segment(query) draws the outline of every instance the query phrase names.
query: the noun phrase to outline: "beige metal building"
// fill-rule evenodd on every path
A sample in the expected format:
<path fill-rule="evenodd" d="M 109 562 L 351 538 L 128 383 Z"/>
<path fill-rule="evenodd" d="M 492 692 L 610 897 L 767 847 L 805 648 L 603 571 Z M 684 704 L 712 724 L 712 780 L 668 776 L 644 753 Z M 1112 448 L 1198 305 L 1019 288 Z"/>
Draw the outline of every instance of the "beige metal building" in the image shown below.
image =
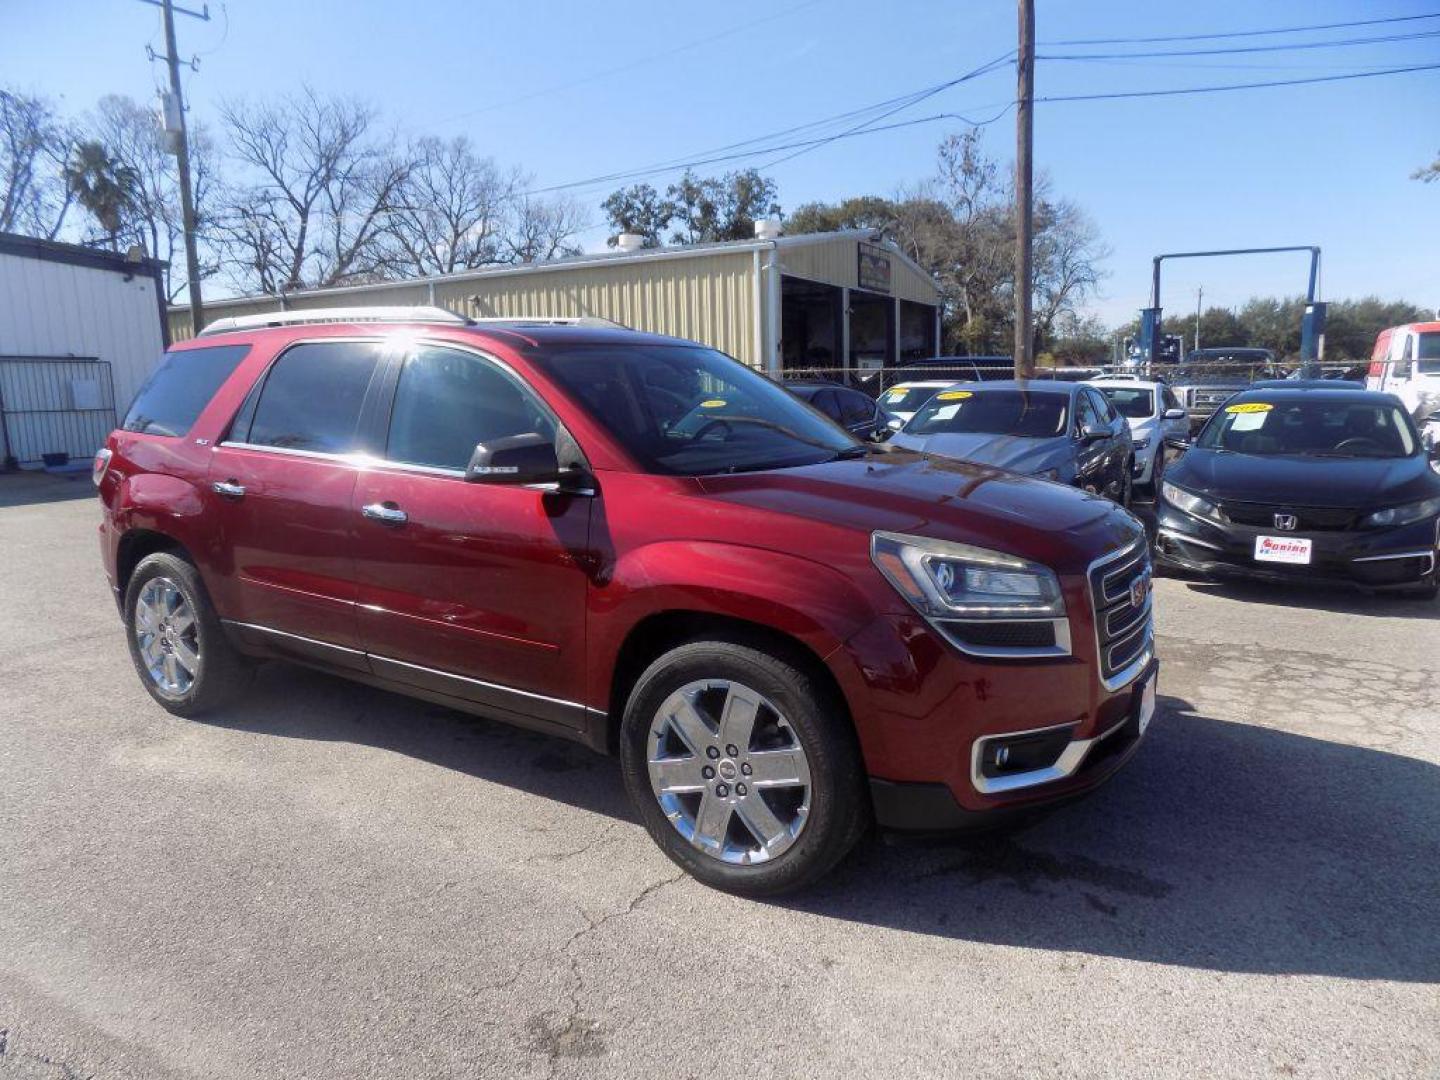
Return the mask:
<path fill-rule="evenodd" d="M 755 240 L 642 250 L 619 250 L 521 266 L 488 268 L 424 279 L 209 302 L 205 309 L 209 318 L 332 306 L 434 304 L 471 316 L 558 317 L 597 316 L 637 329 L 697 340 L 771 373 L 820 369 L 863 379 L 866 372 L 936 355 L 940 302 L 934 281 L 911 259 L 865 230 L 790 236 L 772 235 L 770 223 L 760 223 Z M 192 337 L 188 308 L 176 308 L 169 315 L 173 341 Z"/>

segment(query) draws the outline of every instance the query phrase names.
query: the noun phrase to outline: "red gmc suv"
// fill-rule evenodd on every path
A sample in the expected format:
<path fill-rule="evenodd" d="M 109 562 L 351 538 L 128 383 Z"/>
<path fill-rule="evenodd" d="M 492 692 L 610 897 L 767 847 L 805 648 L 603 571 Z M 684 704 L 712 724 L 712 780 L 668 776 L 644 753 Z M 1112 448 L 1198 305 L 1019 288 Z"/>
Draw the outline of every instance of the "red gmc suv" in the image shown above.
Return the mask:
<path fill-rule="evenodd" d="M 985 824 L 1093 789 L 1132 755 L 1156 707 L 1149 560 L 1142 526 L 1110 501 L 1000 470 L 862 443 L 760 373 L 695 343 L 563 320 L 473 322 L 434 309 L 355 309 L 223 320 L 170 351 L 97 458 L 102 550 L 140 680 L 162 706 L 183 717 L 216 707 L 242 685 L 256 658 L 281 658 L 617 752 L 636 812 L 667 855 L 701 881 L 740 893 L 770 894 L 806 885 L 836 865 L 870 826 L 935 832 Z"/>

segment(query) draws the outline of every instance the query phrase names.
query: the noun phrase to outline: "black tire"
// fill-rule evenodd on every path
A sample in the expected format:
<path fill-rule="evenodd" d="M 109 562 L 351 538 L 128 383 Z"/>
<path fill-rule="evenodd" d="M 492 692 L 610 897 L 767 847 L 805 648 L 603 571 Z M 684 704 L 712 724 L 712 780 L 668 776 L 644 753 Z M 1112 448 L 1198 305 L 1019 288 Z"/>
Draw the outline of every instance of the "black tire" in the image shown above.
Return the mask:
<path fill-rule="evenodd" d="M 194 717 L 219 708 L 234 698 L 249 681 L 254 669 L 253 663 L 235 649 L 225 633 L 196 568 L 185 556 L 162 551 L 144 558 L 132 573 L 126 591 L 124 607 L 126 635 L 131 657 L 142 683 L 157 703 L 170 712 L 183 717 Z M 194 615 L 191 642 L 199 666 L 188 686 L 178 691 L 166 690 L 153 675 L 142 653 L 137 628 L 136 607 L 147 585 L 158 578 L 172 583 Z"/>
<path fill-rule="evenodd" d="M 699 881 L 719 889 L 746 896 L 770 896 L 803 889 L 829 872 L 850 852 L 865 833 L 871 817 L 867 789 L 856 738 L 843 705 L 821 681 L 788 660 L 736 641 L 705 640 L 686 643 L 661 656 L 639 677 L 626 706 L 620 737 L 620 755 L 627 792 L 653 839 L 671 860 Z M 790 846 L 769 860 L 748 865 L 730 863 L 696 849 L 668 819 L 651 784 L 647 755 L 651 724 L 668 697 L 683 686 L 703 680 L 726 680 L 758 691 L 782 715 L 806 756 L 810 778 L 809 813 Z"/>

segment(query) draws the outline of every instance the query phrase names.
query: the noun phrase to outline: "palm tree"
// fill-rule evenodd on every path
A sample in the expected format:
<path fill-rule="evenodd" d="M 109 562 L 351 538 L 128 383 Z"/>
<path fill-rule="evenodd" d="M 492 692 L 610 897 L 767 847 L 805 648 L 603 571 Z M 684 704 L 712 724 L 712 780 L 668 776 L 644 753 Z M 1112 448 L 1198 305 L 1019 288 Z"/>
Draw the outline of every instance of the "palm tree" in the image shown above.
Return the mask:
<path fill-rule="evenodd" d="M 124 222 L 125 213 L 132 206 L 139 179 L 135 170 L 113 155 L 98 140 L 88 140 L 77 143 L 64 170 L 66 184 L 78 202 L 93 215 L 107 234 L 112 249 L 118 250 L 118 234 Z"/>

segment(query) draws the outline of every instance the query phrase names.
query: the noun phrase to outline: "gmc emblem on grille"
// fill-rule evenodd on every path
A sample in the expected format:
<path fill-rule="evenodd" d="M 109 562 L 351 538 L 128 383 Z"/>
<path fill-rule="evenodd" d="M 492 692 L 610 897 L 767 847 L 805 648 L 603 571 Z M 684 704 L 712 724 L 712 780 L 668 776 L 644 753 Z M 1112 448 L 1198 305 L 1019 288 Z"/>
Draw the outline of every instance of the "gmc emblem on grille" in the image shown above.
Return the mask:
<path fill-rule="evenodd" d="M 1298 524 L 1298 515 L 1281 513 L 1275 513 L 1273 516 L 1273 522 L 1276 529 L 1284 531 L 1296 531 Z"/>
<path fill-rule="evenodd" d="M 1137 609 L 1142 607 L 1150 587 L 1150 578 L 1148 574 L 1143 573 L 1132 581 L 1129 588 L 1129 598 L 1131 606 Z"/>

